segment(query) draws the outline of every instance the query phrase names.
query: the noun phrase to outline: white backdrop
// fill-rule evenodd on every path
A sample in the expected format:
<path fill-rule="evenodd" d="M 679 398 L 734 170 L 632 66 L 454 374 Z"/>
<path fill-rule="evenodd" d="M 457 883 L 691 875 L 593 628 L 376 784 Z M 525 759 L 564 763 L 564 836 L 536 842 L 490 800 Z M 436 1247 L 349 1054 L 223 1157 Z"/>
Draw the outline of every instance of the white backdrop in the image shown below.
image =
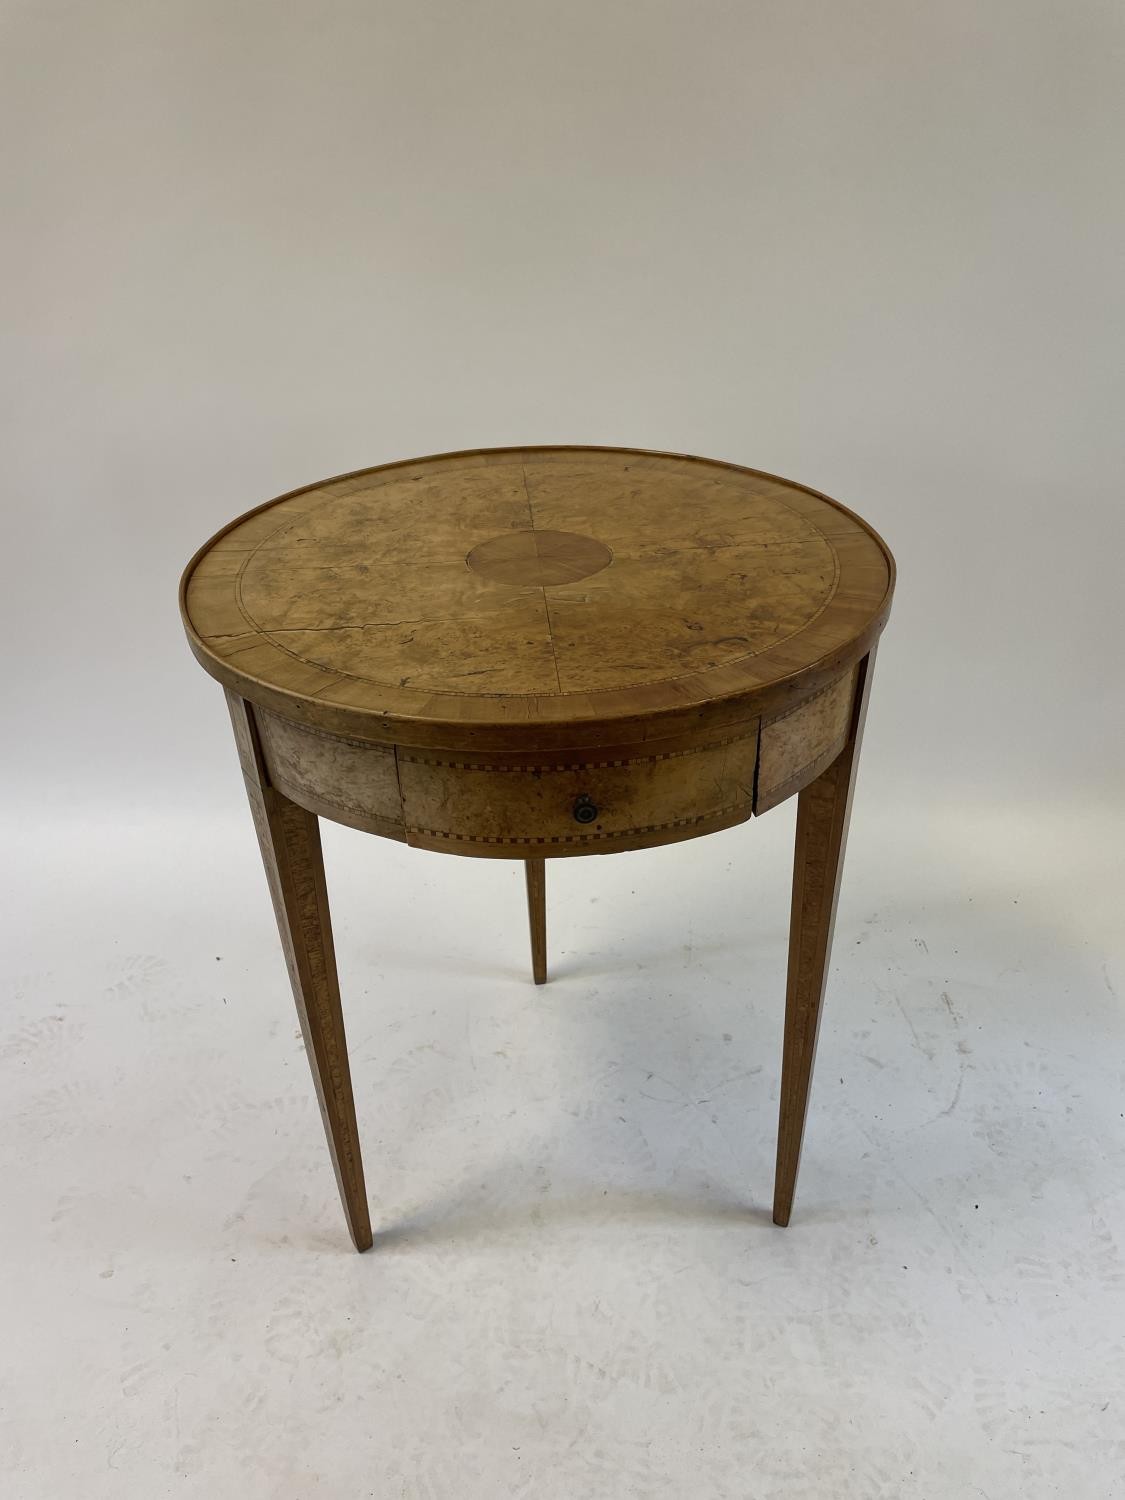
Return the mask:
<path fill-rule="evenodd" d="M 98 797 L 192 802 L 223 786 L 221 713 L 178 640 L 173 584 L 190 551 L 236 511 L 324 474 L 426 452 L 522 441 L 616 443 L 699 452 L 787 474 L 835 494 L 868 516 L 897 550 L 902 582 L 868 749 L 884 795 L 1027 800 L 1106 794 L 1119 708 L 1122 273 L 1122 14 L 1115 4 L 471 4 L 224 4 L 8 5 L 6 20 L 3 282 L 11 299 L 5 377 L 9 580 L 3 604 L 19 648 L 8 671 L 21 801 L 30 777 L 57 801 Z"/>
<path fill-rule="evenodd" d="M 1122 1467 L 1101 1403 L 1125 1399 L 1120 1359 L 1086 1393 L 1083 1307 L 1111 1350 L 1125 1332 L 1120 1073 L 1123 440 L 1125 13 L 1113 0 L 752 0 L 301 3 L 7 3 L 0 6 L 2 153 L 5 732 L 7 1161 L 20 1227 L 6 1245 L 25 1376 L 1 1429 L 21 1500 L 79 1481 L 87 1495 L 156 1493 L 258 1496 L 362 1493 L 341 1452 L 357 1454 L 375 1495 L 524 1494 L 511 1453 L 541 1464 L 528 1494 L 740 1494 L 752 1451 L 763 1495 L 1049 1495 L 1059 1483 L 1108 1497 Z M 323 1318 L 290 1329 L 292 1361 L 271 1365 L 261 1343 L 310 1274 L 346 1277 L 358 1325 L 398 1348 L 372 1261 L 343 1261 L 310 1086 L 301 1071 L 220 692 L 189 658 L 175 608 L 177 574 L 198 544 L 236 512 L 323 475 L 437 450 L 522 442 L 616 443 L 705 454 L 774 471 L 829 492 L 871 519 L 898 556 L 899 592 L 875 680 L 839 943 L 863 951 L 839 967 L 814 1116 L 857 1048 L 880 1064 L 850 1078 L 850 1109 L 887 1122 L 863 1141 L 827 1121 L 813 1133 L 788 1249 L 755 1227 L 754 1255 L 779 1255 L 790 1309 L 829 1261 L 854 1292 L 868 1232 L 895 1240 L 881 1285 L 946 1241 L 967 1292 L 935 1321 L 983 1327 L 999 1305 L 1012 1316 L 984 1351 L 942 1350 L 911 1321 L 942 1280 L 867 1310 L 864 1335 L 809 1314 L 807 1349 L 777 1324 L 770 1386 L 748 1391 L 725 1319 L 703 1340 L 706 1310 L 753 1298 L 681 1206 L 654 1237 L 648 1266 L 709 1265 L 715 1284 L 681 1323 L 651 1299 L 599 1366 L 631 1404 L 590 1419 L 587 1358 L 605 1256 L 559 1282 L 551 1230 L 520 1216 L 545 1145 L 505 1138 L 513 1080 L 428 1083 L 458 1091 L 464 1159 L 426 1121 L 400 1195 L 385 1067 L 435 1044 L 462 1058 L 462 1003 L 500 1029 L 529 1006 L 516 871 L 421 856 L 329 829 L 345 988 L 373 993 L 352 1028 L 372 1040 L 358 1078 L 376 1220 L 403 1224 L 467 1180 L 491 1144 L 512 1163 L 479 1245 L 454 1209 L 436 1273 L 425 1234 L 384 1254 L 473 1334 L 456 1371 L 400 1366 L 321 1369 Z M 625 1017 L 607 1045 L 645 1076 L 653 987 L 666 984 L 709 1035 L 705 980 L 763 1021 L 760 1094 L 740 1099 L 729 1190 L 735 1202 L 767 1201 L 791 811 L 685 850 L 568 865 L 551 887 L 561 1003 Z M 557 1300 L 554 1355 L 520 1332 L 519 1384 L 546 1402 L 521 1426 L 499 1395 L 512 1367 L 469 1311 L 504 1283 Z M 672 1118 L 647 1158 L 625 1155 L 621 1245 L 638 1231 L 627 1211 L 705 1147 Z M 294 1363 L 345 1395 L 330 1456 L 285 1402 Z M 599 1129 L 575 1146 L 576 1172 L 596 1202 L 619 1161 Z M 260 1308 L 223 1279 L 248 1238 L 273 1267 Z M 886 1202 L 846 1173 L 861 1151 L 891 1174 L 934 1169 Z M 838 1403 L 858 1339 L 872 1361 L 852 1395 L 874 1428 L 858 1439 Z M 959 1225 L 982 1162 L 995 1173 L 989 1236 Z M 74 1443 L 52 1448 L 52 1403 L 92 1393 Z M 224 1311 L 214 1325 L 154 1289 L 182 1283 L 183 1272 Z M 544 1096 L 589 1082 L 536 1048 Z M 664 1040 L 679 1088 L 703 1095 L 672 1021 Z M 745 1423 L 796 1423 L 815 1436 L 779 1450 Z M 1032 1409 L 1057 1418 L 1029 1459 L 1013 1457 Z M 982 1037 L 968 1084 L 949 1013 Z M 266 1155 L 277 1169 L 249 1234 L 244 1220 Z M 239 1001 L 237 1040 L 214 1035 L 214 1007 Z M 222 1386 L 237 1352 L 260 1396 Z M 917 1130 L 957 1089 L 939 1143 Z M 263 1126 L 284 1065 L 290 1114 Z M 239 964 L 238 996 L 215 982 L 215 957 Z M 933 1382 L 912 1398 L 906 1373 L 929 1358 Z M 228 1067 L 243 1099 L 232 1124 L 222 1097 Z M 1000 1146 L 988 1132 L 1002 1098 L 1010 1129 Z M 1020 1130 L 1050 1107 L 1050 1141 Z M 1014 1266 L 1038 1264 L 1022 1302 Z M 515 1259 L 487 1261 L 493 1230 Z M 1070 1333 L 1040 1325 L 1065 1306 Z"/>

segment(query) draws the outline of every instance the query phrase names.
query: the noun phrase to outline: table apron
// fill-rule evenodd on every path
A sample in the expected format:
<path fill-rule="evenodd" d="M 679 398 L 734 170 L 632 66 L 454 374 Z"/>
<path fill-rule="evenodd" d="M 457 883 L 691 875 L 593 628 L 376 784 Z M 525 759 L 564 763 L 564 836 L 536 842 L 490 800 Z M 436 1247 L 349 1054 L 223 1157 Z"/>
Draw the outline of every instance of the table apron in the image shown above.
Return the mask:
<path fill-rule="evenodd" d="M 791 796 L 819 774 L 843 749 L 852 712 L 856 675 L 854 666 L 782 715 L 764 722 L 754 718 L 695 742 L 665 740 L 609 750 L 580 749 L 506 755 L 475 754 L 363 742 L 317 730 L 258 706 L 254 711 L 263 762 L 273 786 L 292 801 L 321 816 L 423 848 L 480 857 L 535 858 L 605 853 L 675 842 L 735 825 Z"/>

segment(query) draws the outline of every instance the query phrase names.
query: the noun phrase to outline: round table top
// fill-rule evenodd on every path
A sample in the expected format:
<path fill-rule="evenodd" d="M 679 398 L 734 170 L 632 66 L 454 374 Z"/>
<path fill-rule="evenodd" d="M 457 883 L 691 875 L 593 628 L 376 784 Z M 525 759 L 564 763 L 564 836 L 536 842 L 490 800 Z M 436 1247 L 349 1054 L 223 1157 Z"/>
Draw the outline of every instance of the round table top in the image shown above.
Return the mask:
<path fill-rule="evenodd" d="M 623 449 L 540 447 L 456 453 L 383 466 L 324 481 L 271 501 L 230 524 L 202 548 L 185 571 L 180 600 L 192 650 L 211 675 L 251 701 L 332 732 L 408 744 L 529 749 L 568 742 L 615 744 L 680 731 L 704 720 L 734 722 L 794 700 L 867 652 L 886 620 L 894 584 L 894 559 L 874 531 L 839 503 L 795 483 L 742 467 L 700 458 Z"/>

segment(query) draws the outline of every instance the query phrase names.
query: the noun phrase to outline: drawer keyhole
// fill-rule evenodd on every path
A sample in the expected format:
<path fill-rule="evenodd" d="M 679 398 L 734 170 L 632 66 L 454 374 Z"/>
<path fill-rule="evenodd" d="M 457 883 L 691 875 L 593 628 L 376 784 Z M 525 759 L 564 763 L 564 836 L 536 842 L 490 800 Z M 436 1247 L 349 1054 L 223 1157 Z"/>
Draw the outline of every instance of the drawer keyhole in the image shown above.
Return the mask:
<path fill-rule="evenodd" d="M 588 794 L 581 794 L 575 801 L 573 809 L 573 815 L 576 821 L 582 824 L 588 824 L 594 822 L 598 816 L 599 810 Z"/>

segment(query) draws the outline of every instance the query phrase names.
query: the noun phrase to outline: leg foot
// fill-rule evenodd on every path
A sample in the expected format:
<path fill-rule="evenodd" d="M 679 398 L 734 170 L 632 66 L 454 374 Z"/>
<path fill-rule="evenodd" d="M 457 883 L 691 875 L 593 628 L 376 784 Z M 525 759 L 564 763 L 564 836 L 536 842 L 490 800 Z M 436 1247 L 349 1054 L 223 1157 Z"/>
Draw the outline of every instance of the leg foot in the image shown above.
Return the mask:
<path fill-rule="evenodd" d="M 545 984 L 547 977 L 546 917 L 545 908 L 545 859 L 533 859 L 525 860 L 533 977 L 535 984 L 540 985 Z"/>

